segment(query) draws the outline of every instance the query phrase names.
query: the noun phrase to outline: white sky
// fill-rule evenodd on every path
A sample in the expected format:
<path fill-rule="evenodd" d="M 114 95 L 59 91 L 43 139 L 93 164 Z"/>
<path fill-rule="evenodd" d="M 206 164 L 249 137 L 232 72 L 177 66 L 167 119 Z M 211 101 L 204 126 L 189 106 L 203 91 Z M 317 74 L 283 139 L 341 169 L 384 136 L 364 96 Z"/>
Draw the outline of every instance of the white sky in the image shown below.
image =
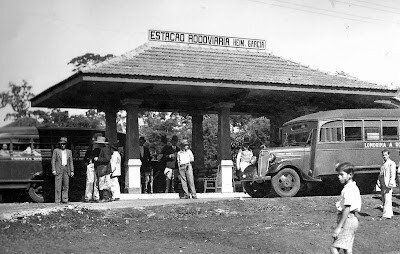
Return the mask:
<path fill-rule="evenodd" d="M 163 0 L 70 0 L 66 1 L 52 0 L 16 0 L 12 1 L 0 0 L 0 92 L 7 90 L 10 81 L 20 84 L 22 79 L 27 80 L 36 95 L 72 74 L 71 69 L 67 64 L 72 58 L 89 52 L 103 54 L 110 53 L 120 55 L 137 47 L 147 41 L 149 29 L 176 31 L 260 39 L 266 40 L 267 52 L 327 72 L 344 71 L 359 79 L 393 87 L 400 87 L 400 72 L 398 63 L 400 58 L 400 1 L 392 0 Z M 0 126 L 6 112 L 3 108 L 0 112 Z"/>

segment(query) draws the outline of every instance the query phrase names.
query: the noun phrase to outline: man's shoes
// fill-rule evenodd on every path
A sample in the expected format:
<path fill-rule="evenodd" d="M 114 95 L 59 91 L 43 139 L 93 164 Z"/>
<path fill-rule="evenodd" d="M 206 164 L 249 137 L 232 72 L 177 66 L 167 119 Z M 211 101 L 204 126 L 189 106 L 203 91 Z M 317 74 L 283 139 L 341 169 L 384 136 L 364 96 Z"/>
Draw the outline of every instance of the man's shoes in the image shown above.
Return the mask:
<path fill-rule="evenodd" d="M 119 201 L 121 199 L 119 198 L 114 198 L 113 201 Z"/>
<path fill-rule="evenodd" d="M 190 199 L 190 196 L 186 195 L 182 196 L 181 195 L 180 199 Z"/>
<path fill-rule="evenodd" d="M 67 204 L 68 204 L 68 201 L 62 201 L 62 203 Z"/>
<path fill-rule="evenodd" d="M 192 199 L 197 199 L 197 195 L 192 195 Z"/>
<path fill-rule="evenodd" d="M 380 220 L 388 220 L 392 218 L 388 217 L 383 217 L 383 216 L 378 219 Z"/>

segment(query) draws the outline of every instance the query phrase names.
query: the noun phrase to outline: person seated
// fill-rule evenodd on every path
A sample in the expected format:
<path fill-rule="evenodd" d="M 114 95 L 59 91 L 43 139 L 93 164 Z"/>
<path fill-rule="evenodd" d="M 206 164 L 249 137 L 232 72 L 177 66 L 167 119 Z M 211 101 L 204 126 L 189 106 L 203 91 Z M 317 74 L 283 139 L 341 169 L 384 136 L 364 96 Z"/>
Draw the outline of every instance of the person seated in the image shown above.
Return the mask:
<path fill-rule="evenodd" d="M 21 154 L 31 155 L 32 153 L 32 149 L 29 145 Z"/>
<path fill-rule="evenodd" d="M 0 156 L 3 157 L 8 157 L 10 156 L 10 152 L 8 150 L 7 144 L 3 144 L 1 149 L 0 152 Z"/>

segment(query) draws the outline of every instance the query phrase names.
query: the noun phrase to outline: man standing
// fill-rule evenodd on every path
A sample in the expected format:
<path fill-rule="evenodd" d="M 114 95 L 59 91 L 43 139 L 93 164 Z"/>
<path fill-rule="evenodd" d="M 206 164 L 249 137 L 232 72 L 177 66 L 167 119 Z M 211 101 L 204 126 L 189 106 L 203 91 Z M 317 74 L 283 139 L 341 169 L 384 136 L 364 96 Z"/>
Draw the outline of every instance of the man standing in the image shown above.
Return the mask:
<path fill-rule="evenodd" d="M 52 157 L 52 172 L 55 177 L 55 203 L 61 203 L 61 199 L 63 203 L 68 203 L 69 178 L 74 176 L 74 171 L 72 153 L 70 149 L 66 149 L 67 139 L 66 137 L 61 137 L 59 142 L 60 148 L 54 149 Z"/>
<path fill-rule="evenodd" d="M 146 141 L 146 140 L 143 136 L 139 138 L 140 158 L 142 164 L 140 169 L 141 171 L 141 175 L 143 176 L 144 180 L 144 193 L 148 193 L 148 186 L 149 182 L 151 184 L 150 189 L 150 193 L 154 192 L 153 191 L 152 186 L 152 182 L 153 174 L 151 164 L 151 155 L 149 149 L 145 146 L 144 145 Z"/>
<path fill-rule="evenodd" d="M 393 188 L 396 187 L 396 183 L 395 179 L 396 175 L 396 166 L 395 162 L 390 159 L 390 152 L 386 149 L 382 151 L 384 163 L 381 167 L 379 178 L 379 181 L 381 190 L 381 194 L 383 205 L 383 214 L 381 219 L 391 219 L 393 215 L 392 200 L 392 196 Z"/>
<path fill-rule="evenodd" d="M 181 198 L 188 199 L 190 198 L 188 187 L 190 188 L 190 193 L 193 199 L 197 199 L 197 198 L 194 181 L 193 170 L 191 163 L 194 162 L 194 157 L 192 152 L 189 148 L 189 144 L 188 141 L 184 140 L 182 142 L 182 150 L 178 152 L 177 157 L 178 164 L 179 168 L 179 175 L 184 193 L 184 196 Z"/>
<path fill-rule="evenodd" d="M 99 202 L 99 200 L 98 177 L 96 175 L 94 167 L 94 163 L 93 158 L 99 155 L 100 150 L 99 146 L 95 143 L 94 142 L 98 139 L 96 138 L 103 135 L 100 133 L 95 133 L 92 138 L 89 146 L 86 152 L 84 157 L 84 161 L 87 167 L 86 178 L 86 182 L 85 197 L 84 202 Z M 98 150 L 97 152 L 95 151 Z"/>
<path fill-rule="evenodd" d="M 178 138 L 175 134 L 171 139 L 171 145 L 167 145 L 167 144 L 163 147 L 161 152 L 162 156 L 161 161 L 165 164 L 165 168 L 164 173 L 166 177 L 166 188 L 165 192 L 168 193 L 171 186 L 171 192 L 174 192 L 175 179 L 177 178 L 179 171 L 178 173 L 177 159 L 176 159 L 178 151 L 180 150 L 178 146 L 177 147 Z"/>

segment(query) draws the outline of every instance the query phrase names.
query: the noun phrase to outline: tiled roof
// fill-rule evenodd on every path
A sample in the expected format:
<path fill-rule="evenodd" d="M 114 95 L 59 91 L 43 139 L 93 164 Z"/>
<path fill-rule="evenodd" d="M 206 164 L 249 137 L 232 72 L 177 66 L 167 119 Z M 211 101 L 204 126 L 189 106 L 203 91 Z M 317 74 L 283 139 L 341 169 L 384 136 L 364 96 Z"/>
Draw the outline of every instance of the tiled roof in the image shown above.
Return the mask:
<path fill-rule="evenodd" d="M 183 44 L 161 43 L 146 43 L 136 49 L 121 56 L 111 59 L 99 64 L 81 69 L 82 73 L 91 74 L 129 75 L 134 76 L 149 76 L 163 78 L 167 77 L 216 81 L 241 82 L 255 82 L 266 85 L 270 83 L 303 85 L 321 87 L 368 89 L 383 89 L 391 90 L 390 88 L 367 82 L 351 79 L 346 77 L 328 74 L 308 67 L 273 55 L 262 51 L 191 45 Z"/>

